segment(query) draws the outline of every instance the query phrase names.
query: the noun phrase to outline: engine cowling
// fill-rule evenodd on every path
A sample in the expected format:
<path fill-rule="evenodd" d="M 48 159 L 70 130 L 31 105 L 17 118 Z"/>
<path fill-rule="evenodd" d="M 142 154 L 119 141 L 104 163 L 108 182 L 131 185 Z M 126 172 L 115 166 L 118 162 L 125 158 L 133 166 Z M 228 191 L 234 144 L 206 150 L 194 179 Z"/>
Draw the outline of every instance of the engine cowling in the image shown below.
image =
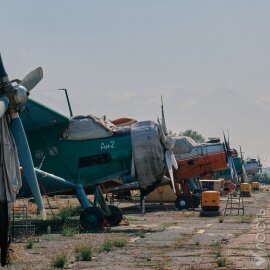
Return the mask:
<path fill-rule="evenodd" d="M 154 190 L 161 182 L 165 174 L 166 170 L 166 164 L 164 155 L 165 151 L 164 147 L 161 142 L 160 137 L 159 125 L 152 121 L 144 121 L 135 123 L 131 127 L 131 137 L 132 143 L 133 159 L 135 167 L 135 173 L 137 177 L 139 184 L 142 198 Z"/>

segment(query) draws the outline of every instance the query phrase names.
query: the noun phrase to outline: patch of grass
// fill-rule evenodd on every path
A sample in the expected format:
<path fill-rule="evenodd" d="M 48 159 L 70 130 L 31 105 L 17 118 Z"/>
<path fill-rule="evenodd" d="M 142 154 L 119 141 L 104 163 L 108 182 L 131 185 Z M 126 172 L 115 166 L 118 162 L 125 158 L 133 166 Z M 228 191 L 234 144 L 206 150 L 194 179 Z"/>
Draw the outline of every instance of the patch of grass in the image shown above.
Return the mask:
<path fill-rule="evenodd" d="M 33 247 L 33 243 L 35 242 L 31 239 L 29 239 L 28 241 L 27 239 L 26 246 L 27 249 L 32 249 Z"/>
<path fill-rule="evenodd" d="M 102 251 L 106 252 L 110 251 L 113 247 L 114 246 L 112 240 L 105 240 L 101 247 L 100 251 Z"/>
<path fill-rule="evenodd" d="M 52 267 L 57 268 L 63 269 L 66 266 L 68 259 L 66 254 L 61 254 L 57 255 L 57 256 L 53 258 L 52 263 L 51 262 Z"/>
<path fill-rule="evenodd" d="M 77 261 L 91 261 L 92 259 L 92 248 L 88 246 L 80 246 L 75 248 L 76 255 L 75 256 Z"/>
<path fill-rule="evenodd" d="M 224 217 L 223 216 L 219 216 L 218 221 L 219 219 L 219 223 L 223 223 L 224 221 Z"/>
<path fill-rule="evenodd" d="M 127 245 L 128 241 L 127 239 L 123 238 L 117 238 L 115 239 L 108 239 L 104 241 L 99 251 L 102 252 L 106 252 L 111 251 L 114 247 L 121 248 Z"/>
<path fill-rule="evenodd" d="M 139 230 L 136 234 L 136 236 L 141 238 L 145 238 L 146 234 L 146 231 L 143 229 Z"/>
<path fill-rule="evenodd" d="M 130 216 L 126 216 L 126 219 L 130 222 L 139 221 L 141 220 L 136 217 Z"/>
<path fill-rule="evenodd" d="M 73 236 L 78 232 L 77 228 L 76 228 L 72 226 L 65 225 L 64 227 L 63 225 L 62 231 L 63 232 L 61 232 L 63 236 Z"/>
<path fill-rule="evenodd" d="M 212 242 L 210 245 L 210 247 L 220 247 L 220 243 L 218 242 Z"/>
<path fill-rule="evenodd" d="M 242 215 L 240 218 L 240 222 L 243 223 L 248 223 L 252 222 L 252 220 L 256 217 L 253 215 Z"/>
<path fill-rule="evenodd" d="M 126 238 L 120 238 L 113 240 L 113 245 L 116 247 L 121 248 L 127 245 L 128 241 Z"/>
<path fill-rule="evenodd" d="M 64 223 L 73 217 L 78 216 L 79 216 L 80 212 L 81 212 L 81 208 L 79 207 L 69 207 L 61 209 L 59 213 L 55 216 L 55 219 L 57 219 L 61 221 L 63 223 Z"/>
<path fill-rule="evenodd" d="M 217 264 L 218 262 L 218 267 L 225 267 L 226 265 L 226 258 L 219 258 Z"/>

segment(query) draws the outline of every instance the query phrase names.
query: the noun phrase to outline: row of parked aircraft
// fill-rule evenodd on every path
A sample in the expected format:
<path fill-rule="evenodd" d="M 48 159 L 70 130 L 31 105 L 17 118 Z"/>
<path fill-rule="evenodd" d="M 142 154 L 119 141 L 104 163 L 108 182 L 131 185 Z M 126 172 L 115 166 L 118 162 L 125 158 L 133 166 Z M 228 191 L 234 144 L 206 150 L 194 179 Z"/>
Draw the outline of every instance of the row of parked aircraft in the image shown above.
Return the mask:
<path fill-rule="evenodd" d="M 140 190 L 141 200 L 159 185 L 170 184 L 177 197 L 175 204 L 178 209 L 193 207 L 198 207 L 200 203 L 199 191 L 195 189 L 191 179 L 195 177 L 210 178 L 217 172 L 221 170 L 229 170 L 230 177 L 238 181 L 237 172 L 235 166 L 236 152 L 230 148 L 228 140 L 224 137 L 224 144 L 218 139 L 214 139 L 202 144 L 196 144 L 191 138 L 170 136 L 167 130 L 162 103 L 161 119 L 156 122 L 152 121 L 144 121 L 138 122 L 131 119 L 127 121 L 111 121 L 96 117 L 92 115 L 84 116 L 67 117 L 41 103 L 34 100 L 28 99 L 29 93 L 39 82 L 43 77 L 42 69 L 38 68 L 29 73 L 23 80 L 16 80 L 10 81 L 3 65 L 0 54 L 0 86 L 1 158 L 0 207 L 0 215 L 6 218 L 0 220 L 1 264 L 6 262 L 10 208 L 16 197 L 34 197 L 41 215 L 45 220 L 46 216 L 41 196 L 45 195 L 66 194 L 75 194 L 80 202 L 83 210 L 80 215 L 80 220 L 83 227 L 90 229 L 98 227 L 105 219 L 112 225 L 118 225 L 122 218 L 121 210 L 116 205 L 108 205 L 103 196 L 104 191 L 112 192 L 136 189 Z M 90 202 L 86 196 L 91 193 L 95 195 L 94 202 Z"/>

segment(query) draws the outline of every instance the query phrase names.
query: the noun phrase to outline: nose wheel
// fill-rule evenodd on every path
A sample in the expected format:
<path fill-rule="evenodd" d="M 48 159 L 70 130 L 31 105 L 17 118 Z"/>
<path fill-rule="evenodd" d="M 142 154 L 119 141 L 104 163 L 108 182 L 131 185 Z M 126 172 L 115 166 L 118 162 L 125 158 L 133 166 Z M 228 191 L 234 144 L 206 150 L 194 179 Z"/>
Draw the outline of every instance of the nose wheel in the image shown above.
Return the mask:
<path fill-rule="evenodd" d="M 81 212 L 80 217 L 80 222 L 83 228 L 90 230 L 98 229 L 101 225 L 105 218 L 100 208 L 96 207 L 88 207 Z"/>

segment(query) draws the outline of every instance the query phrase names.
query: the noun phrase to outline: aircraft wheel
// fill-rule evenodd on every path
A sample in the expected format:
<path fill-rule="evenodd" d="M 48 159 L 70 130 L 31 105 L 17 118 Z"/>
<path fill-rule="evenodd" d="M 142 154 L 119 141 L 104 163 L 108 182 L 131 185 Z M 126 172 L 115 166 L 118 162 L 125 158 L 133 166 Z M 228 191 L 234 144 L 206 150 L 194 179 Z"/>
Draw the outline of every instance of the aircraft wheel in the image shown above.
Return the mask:
<path fill-rule="evenodd" d="M 111 213 L 111 216 L 107 217 L 107 219 L 109 223 L 111 226 L 115 226 L 119 225 L 119 224 L 121 221 L 123 217 L 122 212 L 120 208 L 114 205 L 108 205 L 109 209 Z"/>
<path fill-rule="evenodd" d="M 97 229 L 101 224 L 104 219 L 104 216 L 100 209 L 97 207 L 88 207 L 81 212 L 80 217 L 80 222 L 82 227 L 89 230 Z"/>
<path fill-rule="evenodd" d="M 192 204 L 194 208 L 198 208 L 200 204 L 200 194 L 198 193 L 194 193 L 196 194 L 192 194 Z"/>
<path fill-rule="evenodd" d="M 189 209 L 190 207 L 190 200 L 187 196 L 181 195 L 179 196 L 178 196 L 175 202 L 175 205 L 178 210 L 180 210 Z"/>

